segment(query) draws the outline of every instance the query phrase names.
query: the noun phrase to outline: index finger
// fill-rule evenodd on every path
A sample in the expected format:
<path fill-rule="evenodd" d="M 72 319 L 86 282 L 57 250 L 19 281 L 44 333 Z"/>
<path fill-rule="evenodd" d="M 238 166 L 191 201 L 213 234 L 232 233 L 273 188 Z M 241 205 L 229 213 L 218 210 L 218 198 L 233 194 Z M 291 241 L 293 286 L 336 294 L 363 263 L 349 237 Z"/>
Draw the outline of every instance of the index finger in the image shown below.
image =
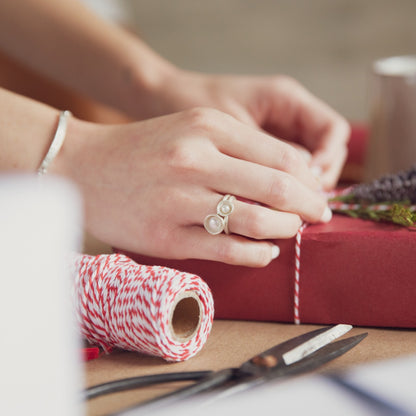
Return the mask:
<path fill-rule="evenodd" d="M 320 190 L 322 186 L 311 172 L 303 155 L 291 145 L 255 128 L 242 123 L 230 116 L 223 114 L 224 120 L 221 127 L 216 135 L 212 137 L 212 141 L 220 152 L 238 159 L 245 160 L 260 165 L 282 171 L 289 174 L 311 189 L 316 190 Z"/>
<path fill-rule="evenodd" d="M 349 137 L 349 126 L 341 125 L 337 125 L 332 128 L 326 133 L 322 137 L 318 146 L 312 157 L 311 166 L 318 166 L 321 172 L 320 179 L 325 189 L 330 189 L 335 186 L 345 162 L 348 153 L 347 142 L 344 137 Z"/>
<path fill-rule="evenodd" d="M 313 95 L 295 80 L 284 78 L 279 80 L 275 89 L 268 93 L 274 95 L 270 98 L 272 108 L 265 123 L 284 138 L 296 141 L 306 147 L 312 154 L 312 165 L 319 166 L 323 172 L 327 181 L 335 182 L 338 177 L 345 159 L 347 142 L 349 137 L 349 125 L 345 119 L 324 102 Z"/>
<path fill-rule="evenodd" d="M 323 165 L 330 164 L 332 159 L 336 156 L 337 150 L 345 147 L 348 141 L 350 131 L 348 122 L 334 110 L 325 103 L 306 90 L 302 88 L 297 93 L 298 108 L 297 113 L 297 122 L 300 127 L 301 135 L 300 142 L 304 144 L 313 154 L 316 163 Z"/>

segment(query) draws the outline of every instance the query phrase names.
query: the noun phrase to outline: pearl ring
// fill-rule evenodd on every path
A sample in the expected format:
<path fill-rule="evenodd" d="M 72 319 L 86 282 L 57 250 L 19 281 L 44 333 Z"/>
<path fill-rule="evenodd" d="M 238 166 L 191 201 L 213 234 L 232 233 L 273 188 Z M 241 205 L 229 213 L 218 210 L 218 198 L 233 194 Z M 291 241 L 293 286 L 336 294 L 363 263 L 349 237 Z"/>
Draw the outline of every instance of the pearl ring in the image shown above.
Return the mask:
<path fill-rule="evenodd" d="M 227 194 L 222 199 L 217 206 L 217 213 L 208 215 L 204 220 L 204 226 L 208 233 L 215 235 L 219 234 L 224 231 L 227 234 L 229 234 L 228 225 L 228 217 L 234 210 L 234 202 L 236 198 L 234 196 Z"/>

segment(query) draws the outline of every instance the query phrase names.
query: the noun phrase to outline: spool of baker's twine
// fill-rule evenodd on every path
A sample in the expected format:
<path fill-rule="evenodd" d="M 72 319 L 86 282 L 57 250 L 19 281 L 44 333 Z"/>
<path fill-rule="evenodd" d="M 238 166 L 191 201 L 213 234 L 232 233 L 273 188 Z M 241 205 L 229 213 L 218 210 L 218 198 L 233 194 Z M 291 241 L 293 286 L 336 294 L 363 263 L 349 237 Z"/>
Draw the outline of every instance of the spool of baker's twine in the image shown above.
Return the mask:
<path fill-rule="evenodd" d="M 74 286 L 74 296 L 76 313 L 81 329 L 82 335 L 92 344 L 101 346 L 106 352 L 116 348 L 139 352 L 161 357 L 168 361 L 183 361 L 197 354 L 205 344 L 212 327 L 214 311 L 212 295 L 206 283 L 198 276 L 165 267 L 140 265 L 126 256 L 119 254 L 93 256 L 85 255 L 76 255 L 71 262 L 75 279 Z"/>

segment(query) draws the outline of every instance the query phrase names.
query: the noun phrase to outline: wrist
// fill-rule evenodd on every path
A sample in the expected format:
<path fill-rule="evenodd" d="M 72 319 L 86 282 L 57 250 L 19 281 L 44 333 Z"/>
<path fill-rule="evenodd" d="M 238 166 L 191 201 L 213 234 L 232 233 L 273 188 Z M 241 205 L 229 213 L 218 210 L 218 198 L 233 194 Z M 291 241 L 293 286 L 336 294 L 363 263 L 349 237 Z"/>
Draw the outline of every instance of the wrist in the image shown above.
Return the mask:
<path fill-rule="evenodd" d="M 55 174 L 66 177 L 76 183 L 79 183 L 79 178 L 85 173 L 84 171 L 88 164 L 86 159 L 93 149 L 88 148 L 93 144 L 96 134 L 92 134 L 95 130 L 95 126 L 100 126 L 80 120 L 72 116 L 70 116 L 67 120 L 66 136 L 63 145 L 50 167 L 49 172 L 51 174 Z"/>
<path fill-rule="evenodd" d="M 177 67 L 149 49 L 145 53 L 140 49 L 140 58 L 134 60 L 130 66 L 125 66 L 125 81 L 126 85 L 123 106 L 122 110 L 136 119 L 146 119 L 162 114 L 161 107 L 160 97 L 170 80 L 174 78 L 179 71 Z M 136 56 L 133 52 L 132 56 Z"/>

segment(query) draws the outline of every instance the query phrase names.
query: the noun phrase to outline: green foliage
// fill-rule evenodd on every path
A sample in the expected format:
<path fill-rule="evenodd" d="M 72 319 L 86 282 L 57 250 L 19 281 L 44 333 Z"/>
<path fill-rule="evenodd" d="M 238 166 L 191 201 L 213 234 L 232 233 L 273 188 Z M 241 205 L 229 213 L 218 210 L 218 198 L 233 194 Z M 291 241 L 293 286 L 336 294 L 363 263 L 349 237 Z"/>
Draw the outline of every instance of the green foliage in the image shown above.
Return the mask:
<path fill-rule="evenodd" d="M 335 212 L 348 215 L 354 218 L 360 218 L 375 221 L 391 222 L 406 227 L 416 227 L 416 212 L 412 209 L 412 205 L 407 201 L 400 201 L 390 202 L 390 201 L 374 204 L 357 204 L 357 202 L 351 204 L 348 200 L 349 198 L 347 194 L 344 201 L 342 197 L 337 197 L 330 200 L 331 201 L 343 202 L 348 205 L 344 208 L 341 206 L 337 206 L 332 209 Z M 379 209 L 381 205 L 384 209 Z"/>

